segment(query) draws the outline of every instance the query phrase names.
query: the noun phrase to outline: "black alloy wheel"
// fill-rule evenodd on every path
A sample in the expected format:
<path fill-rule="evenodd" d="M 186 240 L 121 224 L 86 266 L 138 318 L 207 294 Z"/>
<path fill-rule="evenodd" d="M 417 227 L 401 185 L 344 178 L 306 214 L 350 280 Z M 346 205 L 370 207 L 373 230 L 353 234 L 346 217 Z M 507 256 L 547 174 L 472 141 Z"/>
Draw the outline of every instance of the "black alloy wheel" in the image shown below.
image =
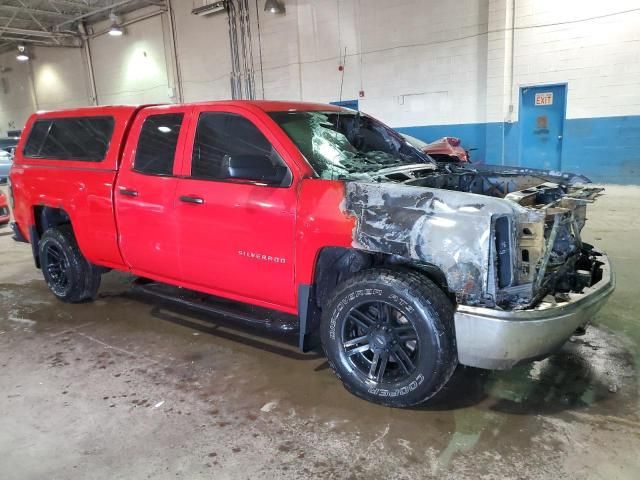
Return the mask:
<path fill-rule="evenodd" d="M 46 230 L 38 244 L 39 259 L 44 278 L 52 293 L 59 299 L 65 302 L 75 303 L 93 299 L 97 294 L 99 288 L 102 272 L 100 268 L 90 263 L 83 255 L 79 248 L 72 229 L 70 225 L 62 225 Z"/>
<path fill-rule="evenodd" d="M 48 244 L 44 250 L 43 264 L 47 270 L 48 275 L 50 279 L 49 285 L 51 289 L 57 292 L 64 293 L 69 285 L 69 262 L 64 253 L 58 245 L 52 244 Z"/>
<path fill-rule="evenodd" d="M 434 396 L 448 381 L 457 365 L 455 341 L 453 305 L 445 293 L 429 279 L 417 272 L 381 268 L 362 271 L 347 279 L 337 286 L 328 302 L 323 306 L 320 332 L 323 348 L 333 370 L 350 392 L 364 399 L 387 406 L 405 407 L 419 404 Z"/>
<path fill-rule="evenodd" d="M 420 355 L 418 337 L 416 330 L 401 311 L 383 301 L 378 302 L 365 302 L 352 308 L 344 324 L 342 335 L 342 342 L 345 353 L 352 365 L 364 376 L 379 383 L 387 383 L 400 381 L 409 377 L 415 372 L 417 361 Z"/>

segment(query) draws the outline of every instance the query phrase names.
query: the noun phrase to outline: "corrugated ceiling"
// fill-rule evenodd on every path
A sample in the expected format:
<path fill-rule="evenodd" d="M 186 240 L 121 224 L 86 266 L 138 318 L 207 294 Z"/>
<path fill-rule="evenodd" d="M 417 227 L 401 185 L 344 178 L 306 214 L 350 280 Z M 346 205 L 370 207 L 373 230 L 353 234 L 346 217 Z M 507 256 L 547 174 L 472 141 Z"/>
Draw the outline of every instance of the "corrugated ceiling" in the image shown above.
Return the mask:
<path fill-rule="evenodd" d="M 107 19 L 112 11 L 117 14 L 124 14 L 151 5 L 164 6 L 164 0 L 1 0 L 0 5 L 0 51 L 4 51 L 14 48 L 20 43 L 27 45 L 47 45 L 54 46 L 77 45 L 78 31 L 78 22 L 84 22 L 90 24 L 100 20 Z"/>

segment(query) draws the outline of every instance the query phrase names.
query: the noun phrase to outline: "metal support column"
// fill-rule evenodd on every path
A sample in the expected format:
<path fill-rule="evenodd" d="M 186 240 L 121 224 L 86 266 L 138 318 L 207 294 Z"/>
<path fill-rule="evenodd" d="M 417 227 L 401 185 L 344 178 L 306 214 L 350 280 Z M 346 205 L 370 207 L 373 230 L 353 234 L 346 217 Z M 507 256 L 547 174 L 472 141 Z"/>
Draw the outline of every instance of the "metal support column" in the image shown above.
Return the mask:
<path fill-rule="evenodd" d="M 172 0 L 166 0 L 168 25 L 169 29 L 169 38 L 174 80 L 174 84 L 176 91 L 176 99 L 178 103 L 184 102 L 182 79 L 178 58 L 176 34 L 174 11 L 172 3 Z"/>

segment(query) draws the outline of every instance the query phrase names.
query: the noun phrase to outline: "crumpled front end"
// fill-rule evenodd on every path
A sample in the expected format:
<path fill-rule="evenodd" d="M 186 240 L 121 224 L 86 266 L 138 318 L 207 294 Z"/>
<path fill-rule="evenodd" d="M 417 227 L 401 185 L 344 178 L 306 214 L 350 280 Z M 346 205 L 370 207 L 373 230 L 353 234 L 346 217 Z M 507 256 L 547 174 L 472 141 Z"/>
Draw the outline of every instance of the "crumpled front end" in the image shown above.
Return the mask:
<path fill-rule="evenodd" d="M 586 219 L 586 206 L 603 190 L 595 187 L 562 185 L 550 182 L 520 185 L 520 189 L 504 187 L 508 184 L 517 187 L 514 177 L 509 176 L 501 185 L 494 177 L 489 184 L 495 196 L 413 185 L 426 182 L 418 176 L 405 183 L 347 183 L 344 210 L 355 219 L 352 245 L 361 250 L 386 254 L 428 269 L 435 268 L 444 275 L 447 288 L 456 297 L 455 327 L 459 360 L 462 364 L 489 369 L 509 368 L 520 362 L 546 356 L 563 344 L 576 328 L 585 325 L 602 306 L 614 289 L 615 281 L 606 255 L 582 241 L 580 234 Z M 436 180 L 452 188 L 451 178 Z M 482 186 L 464 181 L 477 190 Z"/>
<path fill-rule="evenodd" d="M 451 168 L 408 168 L 383 170 L 376 179 L 379 183 L 354 181 L 346 183 L 345 210 L 357 220 L 353 235 L 354 248 L 398 256 L 420 264 L 436 267 L 446 278 L 447 286 L 459 304 L 476 305 L 506 309 L 531 308 L 549 294 L 558 296 L 581 289 L 597 281 L 597 261 L 590 252 L 590 246 L 583 243 L 580 234 L 586 220 L 586 206 L 598 196 L 603 189 L 576 182 L 576 175 L 548 175 L 544 172 L 527 175 L 518 170 L 503 169 Z"/>
<path fill-rule="evenodd" d="M 560 297 L 550 295 L 540 301 L 533 307 L 510 310 L 459 305 L 454 316 L 457 348 L 459 362 L 464 365 L 487 369 L 508 369 L 520 363 L 544 358 L 558 350 L 577 329 L 588 324 L 605 303 L 615 288 L 615 278 L 609 260 L 603 252 L 593 249 L 589 252 L 593 259 L 594 275 L 589 283 L 578 289 L 574 288 Z"/>
<path fill-rule="evenodd" d="M 493 261 L 496 251 L 493 233 L 496 220 L 502 218 L 542 222 L 543 215 L 538 212 L 530 212 L 518 205 L 495 198 L 439 189 L 384 183 L 347 182 L 345 210 L 357 219 L 353 235 L 353 247 L 363 250 L 393 255 L 412 260 L 418 263 L 437 267 L 444 274 L 449 289 L 460 303 L 474 305 L 494 305 L 496 298 L 496 272 Z"/>
<path fill-rule="evenodd" d="M 598 260 L 592 246 L 582 242 L 581 231 L 586 221 L 586 208 L 600 193 L 603 189 L 595 187 L 583 187 L 564 190 L 558 184 L 545 183 L 540 185 L 507 194 L 505 199 L 540 214 L 541 218 L 533 222 L 517 222 L 515 233 L 514 246 L 510 247 L 513 273 L 508 284 L 502 285 L 498 292 L 497 303 L 504 308 L 524 308 L 536 306 L 547 294 L 559 299 L 570 292 L 579 292 L 599 280 Z M 499 252 L 506 248 L 500 244 L 500 231 L 496 235 Z M 498 269 L 502 266 L 498 257 Z"/>

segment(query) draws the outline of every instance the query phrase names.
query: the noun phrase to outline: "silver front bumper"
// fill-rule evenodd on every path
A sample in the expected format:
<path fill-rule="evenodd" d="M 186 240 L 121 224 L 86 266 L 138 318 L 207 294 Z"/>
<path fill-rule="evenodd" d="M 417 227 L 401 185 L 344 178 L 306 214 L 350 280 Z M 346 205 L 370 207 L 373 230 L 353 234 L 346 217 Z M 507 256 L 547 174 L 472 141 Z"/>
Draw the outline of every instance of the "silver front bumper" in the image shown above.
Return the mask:
<path fill-rule="evenodd" d="M 608 258 L 604 253 L 597 259 L 602 263 L 602 280 L 578 294 L 569 294 L 569 301 L 557 304 L 542 303 L 534 309 L 509 311 L 459 305 L 455 314 L 455 327 L 459 363 L 464 365 L 488 369 L 507 369 L 525 361 L 539 359 L 552 353 L 561 347 L 577 328 L 589 322 L 603 305 L 615 287 L 615 279 Z"/>

